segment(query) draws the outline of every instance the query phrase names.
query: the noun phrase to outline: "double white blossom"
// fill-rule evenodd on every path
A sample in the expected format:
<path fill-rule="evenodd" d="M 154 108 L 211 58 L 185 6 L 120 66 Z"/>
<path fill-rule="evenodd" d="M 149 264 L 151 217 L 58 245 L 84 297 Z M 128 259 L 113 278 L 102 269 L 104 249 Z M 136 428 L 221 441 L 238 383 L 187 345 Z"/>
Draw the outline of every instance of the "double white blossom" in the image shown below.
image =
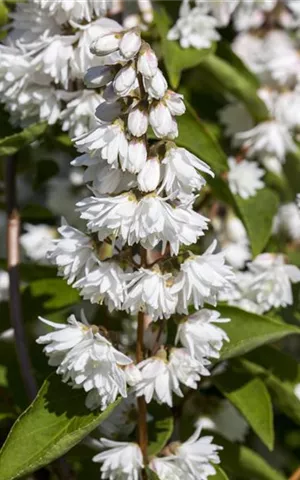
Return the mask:
<path fill-rule="evenodd" d="M 138 445 L 134 443 L 124 442 L 119 442 L 101 438 L 99 444 L 99 448 L 106 450 L 94 456 L 92 461 L 102 463 L 101 469 L 102 479 L 117 480 L 122 478 L 130 480 L 138 480 L 140 476 L 140 472 L 143 467 L 143 458 L 142 453 Z"/>
<path fill-rule="evenodd" d="M 245 199 L 255 195 L 257 191 L 264 187 L 264 183 L 261 178 L 264 176 L 264 170 L 260 168 L 254 161 L 242 160 L 240 162 L 236 161 L 232 156 L 228 160 L 229 167 L 228 180 L 230 189 L 233 193 L 238 195 Z"/>

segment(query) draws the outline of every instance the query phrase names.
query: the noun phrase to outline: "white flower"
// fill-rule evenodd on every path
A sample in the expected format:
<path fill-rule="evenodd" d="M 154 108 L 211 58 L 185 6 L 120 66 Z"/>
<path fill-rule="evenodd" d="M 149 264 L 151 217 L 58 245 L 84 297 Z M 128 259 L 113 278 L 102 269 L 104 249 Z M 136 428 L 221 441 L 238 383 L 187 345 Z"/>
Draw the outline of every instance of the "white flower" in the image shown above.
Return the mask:
<path fill-rule="evenodd" d="M 225 128 L 224 132 L 226 136 L 230 137 L 234 135 L 239 132 L 245 131 L 251 129 L 253 126 L 253 122 L 252 118 L 242 103 L 231 103 L 223 107 L 219 112 L 219 117 L 221 122 Z"/>
<path fill-rule="evenodd" d="M 183 470 L 184 474 L 182 478 L 188 477 L 198 480 L 206 480 L 208 476 L 213 475 L 216 473 L 215 469 L 211 463 L 217 464 L 220 463 L 218 452 L 222 448 L 212 443 L 213 437 L 208 436 L 200 437 L 201 431 L 201 425 L 188 440 L 174 448 L 176 457 L 174 458 L 176 465 Z"/>
<path fill-rule="evenodd" d="M 178 326 L 176 341 L 180 340 L 181 344 L 186 347 L 191 356 L 201 360 L 205 357 L 218 358 L 224 341 L 229 341 L 227 334 L 220 328 L 213 323 L 225 323 L 231 320 L 220 318 L 220 314 L 213 310 L 203 309 L 187 317 L 184 322 Z"/>
<path fill-rule="evenodd" d="M 159 161 L 158 157 L 151 157 L 147 159 L 147 160 L 144 166 L 139 173 L 137 179 L 139 188 L 141 191 L 148 192 L 155 190 L 159 184 L 161 173 L 160 161 Z"/>
<path fill-rule="evenodd" d="M 162 163 L 165 166 L 163 183 L 161 188 L 164 188 L 168 194 L 184 192 L 190 194 L 195 190 L 199 191 L 206 183 L 206 181 L 199 172 L 203 172 L 212 176 L 214 176 L 213 172 L 207 164 L 183 148 L 173 147 L 168 149 Z"/>
<path fill-rule="evenodd" d="M 263 313 L 262 307 L 257 303 L 256 298 L 256 294 L 251 289 L 251 285 L 255 276 L 251 272 L 247 271 L 243 271 L 241 272 L 236 272 L 236 276 L 235 283 L 232 283 L 231 288 L 225 291 L 219 293 L 218 298 L 221 301 L 227 301 L 231 305 L 236 306 L 248 312 L 253 313 L 259 314 Z"/>
<path fill-rule="evenodd" d="M 134 314 L 141 310 L 152 316 L 154 320 L 158 318 L 169 318 L 175 311 L 177 300 L 176 292 L 173 292 L 172 286 L 173 280 L 172 274 L 168 273 L 162 274 L 157 268 L 149 269 L 140 268 L 138 272 L 131 273 L 125 275 L 126 281 L 126 293 L 125 300 L 122 308 Z"/>
<path fill-rule="evenodd" d="M 148 126 L 148 114 L 146 109 L 141 105 L 138 105 L 132 109 L 129 113 L 128 118 L 128 128 L 130 132 L 133 136 L 140 137 L 146 133 Z"/>
<path fill-rule="evenodd" d="M 84 234 L 80 231 L 68 225 L 63 218 L 63 225 L 57 229 L 62 238 L 53 241 L 51 247 L 49 245 L 47 258 L 51 261 L 50 262 L 57 265 L 59 269 L 59 274 L 68 280 L 68 284 L 72 283 L 77 279 L 82 277 L 93 265 L 93 246 L 90 237 Z"/>
<path fill-rule="evenodd" d="M 182 480 L 184 472 L 181 470 L 180 466 L 176 465 L 176 464 L 171 457 L 153 457 L 149 463 L 149 468 L 155 472 L 160 480 Z"/>
<path fill-rule="evenodd" d="M 276 219 L 275 229 L 275 233 L 283 233 L 293 240 L 300 240 L 300 214 L 299 209 L 295 203 L 289 203 L 280 206 Z"/>
<path fill-rule="evenodd" d="M 276 103 L 274 109 L 274 113 L 277 119 L 282 123 L 286 125 L 291 129 L 296 128 L 300 126 L 300 116 L 299 112 L 300 108 L 300 91 L 287 91 L 277 96 Z"/>
<path fill-rule="evenodd" d="M 151 126 L 153 130 L 155 135 L 159 138 L 163 138 L 168 137 L 172 139 L 178 136 L 178 130 L 176 121 L 172 115 L 168 107 L 164 103 L 163 101 L 158 101 L 153 103 L 150 109 L 149 120 Z"/>
<path fill-rule="evenodd" d="M 155 99 L 159 99 L 163 98 L 167 90 L 168 86 L 167 82 L 163 74 L 160 69 L 157 69 L 155 74 L 153 76 L 149 77 L 144 77 L 143 81 L 145 89 L 150 97 Z"/>
<path fill-rule="evenodd" d="M 124 301 L 124 282 L 122 281 L 123 271 L 115 262 L 109 261 L 104 262 L 96 261 L 94 264 L 94 268 L 87 272 L 86 276 L 78 280 L 74 285 L 75 288 L 79 288 L 81 294 L 85 300 L 88 299 L 92 303 L 102 304 L 104 302 L 108 307 L 109 311 L 116 309 L 120 309 L 123 301 Z"/>
<path fill-rule="evenodd" d="M 263 310 L 263 311 L 267 311 L 274 307 L 274 308 L 285 307 L 293 304 L 293 296 L 291 284 L 300 282 L 300 269 L 293 265 L 285 265 L 283 255 L 264 253 L 265 254 L 258 255 L 252 263 L 248 264 L 248 268 L 253 275 L 253 280 L 250 285 L 250 289 L 256 297 L 256 301 Z"/>
<path fill-rule="evenodd" d="M 195 425 L 204 428 L 202 429 L 218 432 L 223 436 L 232 442 L 243 442 L 249 430 L 249 426 L 246 420 L 241 415 L 237 409 L 227 400 L 222 400 L 215 411 L 214 411 L 210 417 L 200 416 Z"/>
<path fill-rule="evenodd" d="M 214 254 L 217 244 L 215 240 L 202 256 L 191 255 L 185 262 L 181 264 L 181 270 L 176 280 L 176 286 L 179 290 L 179 299 L 177 309 L 178 313 L 188 313 L 188 307 L 191 303 L 197 309 L 203 306 L 205 302 L 215 306 L 217 299 L 217 295 L 220 291 L 230 287 L 230 283 L 234 278 L 231 268 L 225 265 L 224 256 L 222 252 Z"/>
<path fill-rule="evenodd" d="M 218 0 L 211 2 L 206 0 L 206 2 L 211 11 L 213 15 L 217 20 L 218 22 L 218 26 L 224 26 L 228 25 L 229 22 L 232 14 L 238 5 L 240 0 Z"/>
<path fill-rule="evenodd" d="M 116 168 L 118 168 L 119 159 L 121 163 L 127 158 L 128 144 L 124 131 L 124 124 L 118 120 L 110 125 L 104 125 L 100 124 L 90 132 L 75 139 L 75 145 L 80 152 L 90 153 L 92 156 L 97 155 L 106 160 L 111 165 Z"/>
<path fill-rule="evenodd" d="M 127 384 L 131 386 L 135 386 L 137 383 L 141 381 L 142 377 L 140 371 L 133 362 L 132 364 L 127 365 L 124 370 L 125 371 L 126 379 Z"/>
<path fill-rule="evenodd" d="M 87 227 L 93 232 L 97 232 L 100 240 L 104 240 L 107 236 L 112 235 L 121 236 L 125 243 L 128 238 L 129 231 L 134 214 L 137 208 L 137 201 L 135 196 L 130 192 L 113 197 L 106 195 L 100 195 L 97 197 L 88 197 L 77 203 L 78 210 L 81 212 L 81 218 L 88 220 Z"/>
<path fill-rule="evenodd" d="M 250 244 L 242 243 L 228 242 L 223 249 L 224 256 L 226 260 L 226 262 L 230 265 L 235 269 L 243 269 L 246 263 L 252 258 L 249 246 Z"/>
<path fill-rule="evenodd" d="M 127 96 L 130 92 L 136 88 L 137 84 L 136 70 L 133 64 L 129 63 L 118 72 L 113 81 L 114 90 L 117 95 L 122 97 Z"/>
<path fill-rule="evenodd" d="M 56 235 L 56 229 L 47 225 L 43 224 L 36 225 L 30 224 L 24 224 L 24 228 L 27 232 L 20 236 L 20 243 L 26 254 L 29 258 L 35 261 L 40 262 L 45 262 L 47 253 L 52 244 L 52 242 Z"/>
<path fill-rule="evenodd" d="M 118 442 L 102 438 L 101 437 L 99 446 L 105 450 L 93 457 L 93 461 L 102 463 L 101 470 L 101 475 L 102 479 L 117 480 L 138 480 L 140 477 L 140 473 L 143 466 L 143 457 L 139 446 L 134 443 L 122 442 Z"/>
<path fill-rule="evenodd" d="M 95 112 L 97 107 L 103 100 L 101 96 L 93 91 L 85 90 L 81 90 L 70 99 L 70 102 L 66 97 L 66 106 L 59 116 L 62 121 L 62 131 L 68 131 L 70 136 L 79 136 L 86 133 L 90 129 L 94 128 L 97 124 L 97 120 L 95 116 Z"/>
<path fill-rule="evenodd" d="M 180 14 L 180 17 L 172 28 L 168 33 L 167 40 L 179 40 L 182 48 L 194 47 L 198 49 L 209 48 L 212 42 L 218 40 L 220 37 L 217 31 L 216 32 L 217 23 L 216 19 L 210 16 L 206 15 L 202 8 L 196 7 L 192 9 L 187 8 L 183 14 Z"/>
<path fill-rule="evenodd" d="M 9 274 L 5 271 L 1 269 L 0 270 L 0 302 L 7 301 L 9 298 Z"/>
<path fill-rule="evenodd" d="M 153 397 L 158 403 L 165 403 L 171 407 L 173 406 L 172 393 L 173 391 L 179 396 L 183 396 L 179 386 L 179 383 L 177 378 L 170 369 L 166 358 L 166 354 L 164 350 L 159 350 L 157 356 L 151 357 L 139 363 L 137 366 L 140 370 L 142 375 L 142 379 L 135 387 L 135 392 L 137 396 L 145 396 L 146 403 L 150 403 Z"/>
<path fill-rule="evenodd" d="M 272 120 L 261 123 L 254 127 L 254 128 L 244 132 L 238 133 L 235 136 L 235 144 L 244 146 L 242 147 L 248 150 L 247 155 L 252 156 L 256 154 L 275 154 L 281 162 L 284 163 L 286 153 L 295 150 L 295 145 L 289 132 L 287 126 Z"/>
<path fill-rule="evenodd" d="M 115 31 L 106 33 L 102 35 L 91 44 L 91 52 L 95 54 L 100 56 L 109 54 L 114 52 L 118 50 L 122 36 L 121 32 L 123 28 L 116 22 Z"/>
<path fill-rule="evenodd" d="M 277 0 L 241 0 L 233 15 L 235 28 L 238 30 L 243 30 L 253 28 L 258 28 L 264 22 L 265 18 L 265 13 L 272 10 L 275 6 Z"/>
<path fill-rule="evenodd" d="M 58 366 L 61 362 L 65 354 L 78 344 L 87 338 L 90 338 L 91 332 L 87 321 L 83 312 L 81 312 L 81 322 L 76 320 L 75 315 L 70 315 L 67 320 L 67 324 L 63 324 L 52 322 L 41 317 L 38 318 L 44 323 L 54 328 L 55 331 L 39 337 L 36 341 L 39 344 L 44 344 L 46 345 L 43 350 L 49 358 L 49 364 L 53 366 Z"/>
<path fill-rule="evenodd" d="M 44 350 L 46 354 L 50 359 L 49 363 L 58 367 L 56 372 L 62 376 L 63 381 L 77 388 L 83 388 L 86 392 L 90 392 L 94 398 L 91 403 L 91 397 L 86 399 L 87 406 L 92 407 L 100 406 L 103 410 L 117 398 L 117 394 L 127 397 L 126 380 L 126 376 L 123 367 L 132 363 L 131 359 L 113 347 L 111 343 L 103 336 L 99 332 L 98 327 L 88 325 L 84 317 L 83 318 L 84 324 L 76 321 L 75 317 L 73 315 L 68 319 L 71 326 L 60 324 L 56 324 L 43 319 L 40 319 L 60 331 L 40 337 L 36 342 L 46 344 Z"/>
<path fill-rule="evenodd" d="M 143 44 L 140 50 L 138 60 L 137 66 L 138 70 L 144 77 L 148 78 L 152 77 L 156 74 L 158 67 L 158 61 L 156 55 L 147 43 L 143 43 Z"/>
<path fill-rule="evenodd" d="M 197 389 L 197 383 L 200 379 L 200 374 L 206 376 L 210 375 L 209 371 L 204 367 L 210 363 L 207 360 L 202 358 L 200 359 L 193 358 L 190 354 L 187 349 L 183 348 L 172 348 L 169 358 L 169 368 L 172 373 L 173 377 L 178 379 L 178 381 L 190 388 Z"/>
<path fill-rule="evenodd" d="M 129 141 L 128 148 L 128 154 L 127 159 L 123 161 L 122 165 L 123 169 L 125 169 L 133 173 L 137 173 L 141 171 L 145 164 L 147 159 L 147 150 L 145 142 L 143 138 L 133 138 Z"/>
<path fill-rule="evenodd" d="M 140 200 L 133 216 L 129 231 L 128 241 L 129 245 L 140 242 L 146 248 L 152 249 L 160 242 L 162 242 L 162 250 L 164 251 L 169 241 L 171 254 L 178 254 L 180 243 L 187 245 L 196 242 L 197 237 L 203 235 L 206 228 L 207 230 L 207 219 L 193 211 L 192 208 L 177 207 L 173 208 L 165 199 L 151 193 Z"/>
<path fill-rule="evenodd" d="M 233 157 L 229 157 L 228 162 L 229 166 L 228 177 L 229 186 L 232 193 L 239 195 L 245 199 L 255 195 L 258 190 L 263 188 L 265 185 L 261 179 L 265 172 L 258 166 L 256 162 L 252 161 L 245 160 L 237 161 Z"/>
<path fill-rule="evenodd" d="M 108 417 L 100 424 L 98 429 L 101 435 L 113 439 L 117 439 L 120 434 L 127 437 L 132 433 L 136 426 L 136 422 L 135 415 L 137 409 L 136 400 L 131 393 L 127 398 L 123 398 L 121 402 L 116 406 Z M 130 366 L 124 368 L 126 369 L 130 367 Z"/>

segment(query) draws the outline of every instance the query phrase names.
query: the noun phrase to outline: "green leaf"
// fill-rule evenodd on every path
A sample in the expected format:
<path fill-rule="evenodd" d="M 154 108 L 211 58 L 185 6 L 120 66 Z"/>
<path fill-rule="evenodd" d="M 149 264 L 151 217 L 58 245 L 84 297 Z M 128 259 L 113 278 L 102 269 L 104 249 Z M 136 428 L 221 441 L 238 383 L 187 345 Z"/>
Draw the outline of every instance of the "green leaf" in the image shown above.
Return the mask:
<path fill-rule="evenodd" d="M 156 455 L 161 452 L 161 451 L 167 443 L 173 432 L 174 424 L 173 416 L 171 410 L 167 406 L 163 405 L 159 405 L 156 403 L 152 403 L 149 408 L 149 414 L 153 417 L 153 421 L 149 423 L 148 429 L 149 435 L 148 456 Z"/>
<path fill-rule="evenodd" d="M 4 0 L 1 0 L 0 3 L 0 26 L 1 26 L 5 25 L 8 21 L 8 10 L 3 1 Z"/>
<path fill-rule="evenodd" d="M 245 418 L 249 424 L 267 447 L 272 450 L 274 446 L 274 437 L 273 414 L 272 404 L 269 393 L 264 383 L 261 379 L 252 377 L 236 371 L 232 368 L 228 368 L 225 373 L 213 377 L 213 382 L 221 392 L 240 412 Z"/>
<path fill-rule="evenodd" d="M 203 61 L 204 58 L 214 50 L 214 46 L 207 49 L 201 49 L 189 48 L 183 49 L 177 41 L 170 41 L 167 39 L 167 35 L 172 23 L 165 9 L 161 8 L 155 12 L 154 20 L 159 34 L 161 38 L 161 50 L 171 85 L 174 89 L 177 89 L 180 81 L 182 71 L 196 66 Z"/>
<path fill-rule="evenodd" d="M 233 444 L 226 440 L 215 435 L 214 441 L 218 444 L 223 445 L 224 449 L 220 452 L 221 464 L 224 469 L 229 473 L 236 474 L 239 478 L 261 480 L 286 480 L 286 477 L 269 465 L 262 457 L 252 450 L 247 447 L 236 444 Z"/>
<path fill-rule="evenodd" d="M 265 188 L 257 192 L 255 196 L 251 197 L 246 200 L 237 195 L 234 196 L 239 215 L 245 226 L 248 234 L 251 245 L 253 256 L 255 256 L 261 253 L 266 245 L 270 237 L 272 232 L 273 218 L 277 212 L 279 203 L 277 195 L 272 191 Z"/>
<path fill-rule="evenodd" d="M 272 347 L 265 346 L 249 354 L 244 359 L 240 359 L 239 362 L 245 371 L 253 375 L 260 376 L 269 390 L 273 401 L 279 409 L 300 426 L 300 402 L 294 392 L 295 385 L 300 383 L 300 365 L 296 360 L 282 352 Z"/>
<path fill-rule="evenodd" d="M 19 150 L 27 145 L 31 143 L 44 133 L 47 127 L 47 122 L 43 122 L 32 125 L 25 129 L 20 132 L 10 136 L 0 139 L 0 156 L 6 156 L 15 154 Z"/>
<path fill-rule="evenodd" d="M 210 165 L 214 173 L 220 173 L 225 171 L 228 169 L 226 156 L 219 144 L 199 118 L 191 106 L 186 102 L 187 111 L 183 116 L 177 117 L 177 121 L 179 130 L 179 135 L 176 140 L 176 144 L 181 147 L 187 148 L 189 150 L 194 154 Z"/>
<path fill-rule="evenodd" d="M 222 324 L 222 328 L 225 330 L 229 337 L 230 341 L 225 343 L 221 351 L 221 359 L 227 359 L 244 354 L 264 344 L 273 342 L 290 334 L 299 334 L 300 330 L 298 327 L 289 325 L 269 317 L 247 312 L 236 307 L 222 305 L 218 305 L 217 309 L 221 314 L 222 317 L 232 319 L 229 323 Z"/>
<path fill-rule="evenodd" d="M 10 480 L 24 476 L 53 461 L 61 456 L 79 442 L 109 416 L 109 415 L 120 402 L 120 399 L 110 405 L 104 412 L 95 411 L 91 412 L 84 405 L 86 393 L 81 390 L 74 389 L 62 383 L 60 379 L 55 373 L 46 380 L 34 401 L 15 423 L 0 453 L 0 480 Z"/>
<path fill-rule="evenodd" d="M 198 68 L 200 73 L 199 77 L 199 81 L 201 81 L 201 77 L 203 76 L 210 81 L 215 91 L 217 91 L 223 95 L 229 92 L 244 103 L 249 112 L 256 121 L 266 121 L 269 117 L 269 113 L 265 103 L 261 100 L 257 94 L 256 89 L 249 80 L 233 66 L 215 55 L 211 54 L 206 56 L 202 61 Z"/>
<path fill-rule="evenodd" d="M 50 278 L 33 281 L 29 287 L 30 291 L 30 295 L 35 298 L 39 298 L 43 305 L 43 310 L 56 310 L 70 306 L 79 301 L 80 297 L 77 290 L 68 285 L 65 280 L 57 278 Z"/>
<path fill-rule="evenodd" d="M 215 475 L 210 477 L 211 480 L 229 480 L 228 477 L 224 471 L 220 467 L 216 466 L 214 466 L 215 470 L 216 470 L 216 474 Z"/>
<path fill-rule="evenodd" d="M 147 480 L 160 480 L 157 474 L 147 466 L 146 466 L 144 470 L 145 470 Z"/>

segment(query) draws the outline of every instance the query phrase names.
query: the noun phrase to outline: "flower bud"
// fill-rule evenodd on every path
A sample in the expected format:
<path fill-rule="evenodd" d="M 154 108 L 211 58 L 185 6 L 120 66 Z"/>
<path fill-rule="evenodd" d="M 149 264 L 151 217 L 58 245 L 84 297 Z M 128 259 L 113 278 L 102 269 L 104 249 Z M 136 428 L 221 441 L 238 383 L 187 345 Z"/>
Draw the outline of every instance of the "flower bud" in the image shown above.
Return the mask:
<path fill-rule="evenodd" d="M 120 42 L 122 35 L 118 32 L 112 32 L 100 36 L 99 38 L 92 42 L 90 49 L 91 53 L 95 54 L 100 56 L 109 54 L 118 50 Z"/>
<path fill-rule="evenodd" d="M 125 367 L 125 371 L 126 381 L 130 386 L 134 386 L 142 380 L 142 375 L 139 369 L 132 363 Z"/>
<path fill-rule="evenodd" d="M 150 157 L 146 162 L 144 166 L 138 175 L 137 179 L 138 183 L 139 189 L 145 192 L 149 192 L 155 190 L 158 185 L 160 181 L 160 173 L 161 175 L 160 167 L 160 163 L 158 157 Z"/>
<path fill-rule="evenodd" d="M 183 95 L 178 94 L 170 90 L 168 90 L 164 98 L 164 100 L 172 115 L 178 115 L 176 116 L 183 115 L 185 112 L 186 108 L 183 99 Z"/>
<path fill-rule="evenodd" d="M 166 105 L 162 102 L 158 102 L 155 104 L 153 104 L 150 110 L 149 120 L 152 128 L 155 134 L 159 138 L 164 138 L 166 137 L 175 138 L 178 134 L 177 124 Z"/>
<path fill-rule="evenodd" d="M 158 99 L 162 98 L 165 94 L 168 86 L 165 78 L 160 69 L 157 69 L 157 70 L 156 74 L 152 77 L 148 78 L 144 78 L 143 81 L 145 89 L 149 95 L 149 96 L 153 98 Z"/>
<path fill-rule="evenodd" d="M 134 29 L 125 33 L 122 38 L 119 46 L 121 54 L 126 58 L 128 59 L 134 57 L 138 52 L 141 46 L 141 40 L 140 33 L 135 29 Z"/>
<path fill-rule="evenodd" d="M 122 96 L 122 97 L 128 95 L 132 90 L 138 86 L 137 82 L 136 71 L 133 65 L 129 64 L 120 70 L 116 76 L 113 83 L 114 89 L 117 95 Z"/>
<path fill-rule="evenodd" d="M 132 173 L 138 173 L 142 169 L 146 162 L 147 158 L 147 150 L 146 145 L 144 140 L 140 138 L 134 138 L 129 142 L 128 151 L 128 155 L 126 165 L 123 161 L 123 169 L 125 169 Z"/>
<path fill-rule="evenodd" d="M 96 66 L 88 69 L 86 75 L 85 73 L 84 81 L 85 85 L 89 88 L 98 88 L 103 86 L 110 82 L 113 78 L 114 76 L 114 72 L 112 68 L 108 66 Z"/>
<path fill-rule="evenodd" d="M 134 108 L 131 111 L 128 116 L 128 128 L 130 132 L 133 136 L 139 137 L 145 134 L 147 130 L 148 126 L 148 113 L 144 107 L 143 109 L 143 107 L 139 105 Z"/>
<path fill-rule="evenodd" d="M 139 72 L 145 77 L 150 78 L 148 77 L 152 77 L 156 74 L 158 67 L 158 61 L 156 55 L 147 43 L 144 43 L 140 51 L 137 66 Z"/>

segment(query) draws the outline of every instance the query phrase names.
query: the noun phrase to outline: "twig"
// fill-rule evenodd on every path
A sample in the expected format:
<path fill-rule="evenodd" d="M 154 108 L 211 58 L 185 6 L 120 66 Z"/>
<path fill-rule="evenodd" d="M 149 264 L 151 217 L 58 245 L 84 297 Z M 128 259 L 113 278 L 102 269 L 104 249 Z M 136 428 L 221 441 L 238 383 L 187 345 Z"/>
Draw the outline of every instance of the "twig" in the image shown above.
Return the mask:
<path fill-rule="evenodd" d="M 138 442 L 144 458 L 144 462 L 147 463 L 147 448 L 148 444 L 147 421 L 147 409 L 146 402 L 144 396 L 137 398 L 138 410 Z M 138 317 L 137 345 L 136 346 L 136 360 L 138 363 L 142 361 L 144 356 L 143 351 L 143 343 L 145 316 L 144 312 L 139 312 Z"/>
<path fill-rule="evenodd" d="M 32 372 L 32 367 L 27 347 L 26 337 L 22 312 L 20 288 L 20 276 L 19 272 L 20 254 L 19 236 L 20 230 L 20 214 L 17 206 L 16 191 L 16 158 L 12 156 L 7 158 L 6 167 L 6 193 L 7 215 L 7 262 L 9 278 L 9 300 L 11 321 L 14 331 L 17 356 L 24 385 L 28 398 L 31 402 L 35 398 L 37 391 L 37 385 Z"/>
<path fill-rule="evenodd" d="M 290 480 L 300 480 L 300 466 L 292 475 L 289 479 Z"/>

